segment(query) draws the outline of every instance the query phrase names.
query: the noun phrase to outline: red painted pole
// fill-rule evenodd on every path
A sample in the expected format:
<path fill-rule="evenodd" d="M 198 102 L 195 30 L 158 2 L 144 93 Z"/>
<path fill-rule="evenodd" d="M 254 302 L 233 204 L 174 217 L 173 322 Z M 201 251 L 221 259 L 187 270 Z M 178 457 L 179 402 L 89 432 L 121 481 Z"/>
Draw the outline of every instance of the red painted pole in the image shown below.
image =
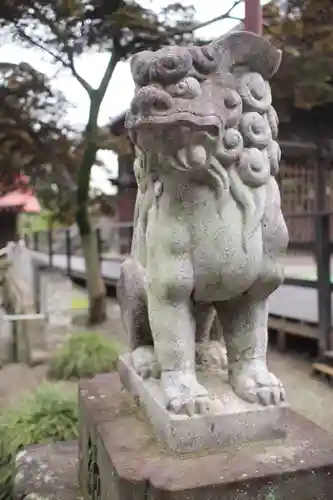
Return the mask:
<path fill-rule="evenodd" d="M 262 27 L 262 9 L 261 5 L 260 0 L 245 0 L 245 9 L 244 30 L 252 32 L 261 35 L 263 30 Z"/>

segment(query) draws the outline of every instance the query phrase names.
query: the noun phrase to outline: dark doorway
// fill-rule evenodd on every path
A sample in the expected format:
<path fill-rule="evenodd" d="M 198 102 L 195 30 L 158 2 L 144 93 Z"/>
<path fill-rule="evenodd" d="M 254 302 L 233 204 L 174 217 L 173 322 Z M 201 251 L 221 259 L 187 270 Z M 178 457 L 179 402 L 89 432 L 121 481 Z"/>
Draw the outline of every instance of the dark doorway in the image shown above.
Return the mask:
<path fill-rule="evenodd" d="M 17 241 L 17 213 L 13 211 L 5 210 L 7 211 L 0 211 L 0 249 L 5 247 L 9 241 Z"/>

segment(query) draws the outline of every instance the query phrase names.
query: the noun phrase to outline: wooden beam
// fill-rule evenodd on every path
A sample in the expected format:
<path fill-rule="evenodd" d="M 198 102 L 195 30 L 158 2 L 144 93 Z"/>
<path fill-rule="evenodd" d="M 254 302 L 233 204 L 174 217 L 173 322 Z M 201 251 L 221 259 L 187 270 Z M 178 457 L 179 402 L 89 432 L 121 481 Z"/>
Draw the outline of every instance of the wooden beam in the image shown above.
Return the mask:
<path fill-rule="evenodd" d="M 261 36 L 263 32 L 262 23 L 262 9 L 261 5 L 260 0 L 245 0 L 245 14 L 244 25 L 245 31 L 253 32 Z"/>

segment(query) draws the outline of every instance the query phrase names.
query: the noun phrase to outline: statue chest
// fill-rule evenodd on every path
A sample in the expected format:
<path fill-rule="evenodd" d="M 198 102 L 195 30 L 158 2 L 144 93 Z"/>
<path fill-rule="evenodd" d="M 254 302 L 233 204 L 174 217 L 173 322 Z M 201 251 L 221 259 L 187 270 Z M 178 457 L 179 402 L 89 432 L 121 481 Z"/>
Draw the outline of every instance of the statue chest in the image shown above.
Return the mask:
<path fill-rule="evenodd" d="M 244 232 L 243 214 L 234 201 L 230 199 L 230 203 L 226 203 L 225 208 L 221 214 L 211 211 L 207 214 L 203 209 L 201 215 L 197 214 L 191 233 L 192 253 L 191 257 L 193 265 L 195 286 L 194 296 L 196 300 L 205 301 L 218 301 L 227 300 L 244 292 L 255 282 L 260 272 L 262 265 L 263 249 L 261 225 L 257 223 L 254 230 L 249 234 Z"/>
<path fill-rule="evenodd" d="M 147 243 L 150 247 L 151 266 L 160 265 L 170 259 L 182 260 L 188 264 L 185 268 L 191 268 L 193 273 L 193 286 L 195 299 L 202 301 L 218 301 L 227 300 L 244 292 L 255 282 L 259 274 L 262 264 L 263 247 L 261 226 L 259 222 L 246 239 L 246 246 L 244 239 L 244 215 L 232 197 L 226 201 L 223 209 L 219 214 L 214 196 L 205 196 L 193 203 L 185 203 L 177 207 L 173 204 L 161 204 L 152 209 L 150 216 Z"/>

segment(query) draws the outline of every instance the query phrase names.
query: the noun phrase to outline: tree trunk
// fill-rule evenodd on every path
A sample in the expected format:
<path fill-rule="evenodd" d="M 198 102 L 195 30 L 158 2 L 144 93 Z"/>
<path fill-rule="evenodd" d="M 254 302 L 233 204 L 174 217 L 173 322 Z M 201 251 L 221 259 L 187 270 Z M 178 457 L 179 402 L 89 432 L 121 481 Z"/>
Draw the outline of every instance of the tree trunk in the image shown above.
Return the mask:
<path fill-rule="evenodd" d="M 98 104 L 91 100 L 89 119 L 86 129 L 86 146 L 78 176 L 77 210 L 76 219 L 80 234 L 85 262 L 87 286 L 89 297 L 89 314 L 88 323 L 92 325 L 102 323 L 106 318 L 106 289 L 102 278 L 99 259 L 98 246 L 97 238 L 91 224 L 88 207 L 89 203 L 89 190 L 91 169 L 95 161 L 97 149 L 96 138 L 97 119 L 99 108 Z"/>
<path fill-rule="evenodd" d="M 87 285 L 89 296 L 89 324 L 97 324 L 103 322 L 106 318 L 106 289 L 102 278 L 99 260 L 97 238 L 91 224 L 88 207 L 89 203 L 89 193 L 91 169 L 96 159 L 96 155 L 98 148 L 98 125 L 97 125 L 99 110 L 107 88 L 114 70 L 119 59 L 116 52 L 120 50 L 118 39 L 114 36 L 113 41 L 113 52 L 110 56 L 109 61 L 99 87 L 96 89 L 91 88 L 85 81 L 84 86 L 89 96 L 90 104 L 89 117 L 84 136 L 85 137 L 86 145 L 78 175 L 77 208 L 76 220 L 80 233 L 85 262 Z M 81 77 L 80 81 L 82 85 Z"/>
<path fill-rule="evenodd" d="M 97 236 L 91 225 L 88 210 L 88 189 L 87 194 L 87 199 L 84 201 L 81 196 L 76 219 L 80 233 L 81 241 L 85 263 L 87 286 L 89 298 L 89 314 L 88 323 L 92 325 L 102 323 L 106 318 L 106 289 L 102 278 L 99 259 Z M 88 176 L 88 169 L 81 168 L 82 173 L 79 177 L 79 186 L 83 184 L 82 178 L 84 171 Z M 89 180 L 90 178 L 90 166 L 89 173 Z"/>
<path fill-rule="evenodd" d="M 106 318 L 106 292 L 104 283 L 101 275 L 98 251 L 98 245 L 96 235 L 94 231 L 89 231 L 91 232 L 81 235 L 81 242 L 85 261 L 87 282 L 89 298 L 89 324 L 92 325 L 102 323 Z"/>

